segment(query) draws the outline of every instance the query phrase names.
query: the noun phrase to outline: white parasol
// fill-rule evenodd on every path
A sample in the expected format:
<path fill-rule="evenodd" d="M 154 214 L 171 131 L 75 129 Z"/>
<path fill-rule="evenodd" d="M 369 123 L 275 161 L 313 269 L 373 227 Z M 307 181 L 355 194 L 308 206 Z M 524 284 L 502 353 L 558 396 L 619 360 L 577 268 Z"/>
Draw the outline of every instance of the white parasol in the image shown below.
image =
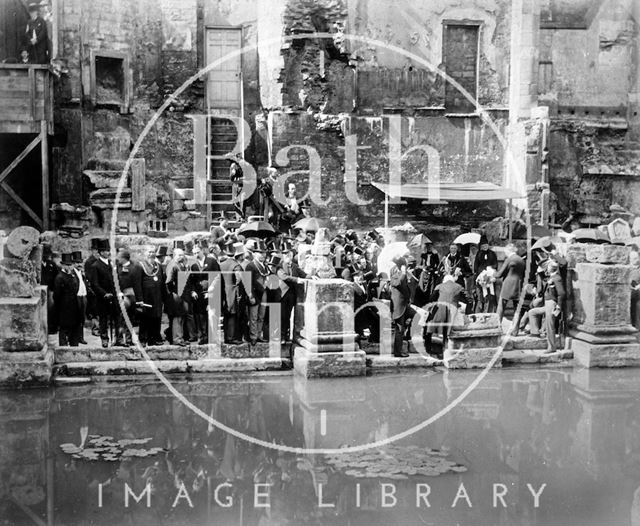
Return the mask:
<path fill-rule="evenodd" d="M 400 256 L 405 256 L 410 253 L 406 242 L 395 242 L 387 244 L 383 247 L 378 257 L 377 266 L 378 273 L 386 273 L 388 278 L 390 270 L 393 265 L 393 259 Z"/>

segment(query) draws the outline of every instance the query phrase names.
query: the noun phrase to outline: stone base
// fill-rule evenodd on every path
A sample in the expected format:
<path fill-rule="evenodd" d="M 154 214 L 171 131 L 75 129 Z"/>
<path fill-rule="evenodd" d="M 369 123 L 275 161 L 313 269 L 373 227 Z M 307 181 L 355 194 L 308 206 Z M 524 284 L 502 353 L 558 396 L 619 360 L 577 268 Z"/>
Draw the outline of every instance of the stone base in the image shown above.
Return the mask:
<path fill-rule="evenodd" d="M 0 388 L 16 388 L 46 386 L 51 382 L 53 361 L 53 351 L 46 349 L 38 352 L 0 352 Z"/>
<path fill-rule="evenodd" d="M 295 374 L 305 378 L 333 377 L 362 376 L 366 375 L 366 356 L 365 352 L 359 350 L 351 352 L 325 352 L 319 353 L 313 352 L 303 347 L 299 346 L 295 348 L 293 362 Z"/>
<path fill-rule="evenodd" d="M 577 339 L 572 340 L 572 348 L 574 355 L 574 361 L 577 365 L 588 368 L 599 367 L 640 367 L 640 343 L 620 343 L 600 344 L 592 343 Z"/>
<path fill-rule="evenodd" d="M 569 336 L 577 340 L 580 340 L 592 344 L 603 344 L 601 345 L 618 344 L 633 343 L 637 341 L 635 335 L 636 331 L 633 327 L 629 326 L 630 330 L 624 331 L 624 327 L 611 333 L 603 332 L 596 334 L 592 332 L 585 332 L 582 330 L 575 329 L 569 330 Z"/>
<path fill-rule="evenodd" d="M 492 329 L 477 329 L 460 331 L 452 329 L 449 335 L 449 346 L 454 350 L 471 349 L 478 348 L 497 347 L 501 345 L 503 335 L 500 328 L 494 328 Z"/>
<path fill-rule="evenodd" d="M 45 348 L 47 340 L 47 287 L 36 287 L 37 296 L 32 298 L 22 298 L 0 297 L 0 350 L 7 351 L 40 351 Z"/>
<path fill-rule="evenodd" d="M 499 347 L 488 347 L 484 348 L 463 349 L 455 350 L 451 348 L 447 348 L 444 353 L 444 365 L 450 369 L 462 369 L 485 368 L 499 349 Z M 500 355 L 492 367 L 497 368 L 502 367 L 502 362 Z"/>
<path fill-rule="evenodd" d="M 354 332 L 342 333 L 344 332 L 328 333 L 320 333 L 308 331 L 306 329 L 302 329 L 300 334 L 302 339 L 306 340 L 312 344 L 333 344 L 337 345 L 344 344 L 348 345 L 351 344 L 355 344 L 358 335 Z"/>

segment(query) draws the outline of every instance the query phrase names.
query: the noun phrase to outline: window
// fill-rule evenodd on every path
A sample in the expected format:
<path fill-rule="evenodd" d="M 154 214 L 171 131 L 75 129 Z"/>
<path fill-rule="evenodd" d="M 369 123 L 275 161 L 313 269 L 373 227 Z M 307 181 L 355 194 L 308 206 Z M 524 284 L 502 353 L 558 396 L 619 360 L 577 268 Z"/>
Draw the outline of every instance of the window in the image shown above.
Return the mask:
<path fill-rule="evenodd" d="M 446 74 L 464 88 L 475 101 L 477 94 L 479 45 L 479 23 L 466 23 L 454 22 L 444 24 L 443 53 L 443 60 Z M 445 108 L 448 113 L 473 113 L 476 109 L 476 104 L 468 100 L 457 87 L 446 81 L 445 90 Z"/>

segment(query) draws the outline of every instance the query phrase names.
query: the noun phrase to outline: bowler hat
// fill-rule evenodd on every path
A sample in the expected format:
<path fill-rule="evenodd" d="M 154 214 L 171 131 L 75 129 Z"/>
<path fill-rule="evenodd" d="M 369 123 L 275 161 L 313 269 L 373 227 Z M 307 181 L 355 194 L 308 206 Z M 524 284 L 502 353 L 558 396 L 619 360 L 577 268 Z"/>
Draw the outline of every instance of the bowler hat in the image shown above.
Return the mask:
<path fill-rule="evenodd" d="M 168 252 L 168 246 L 164 245 L 160 245 L 162 246 L 158 246 L 156 250 L 156 257 L 166 257 Z"/>
<path fill-rule="evenodd" d="M 99 251 L 110 251 L 110 244 L 109 239 L 99 239 L 97 245 L 98 252 Z"/>
<path fill-rule="evenodd" d="M 74 263 L 80 263 L 83 261 L 82 252 L 80 251 L 74 251 L 72 254 L 72 258 Z"/>
<path fill-rule="evenodd" d="M 63 253 L 61 257 L 61 264 L 65 265 L 69 265 L 73 264 L 73 258 L 72 253 Z"/>

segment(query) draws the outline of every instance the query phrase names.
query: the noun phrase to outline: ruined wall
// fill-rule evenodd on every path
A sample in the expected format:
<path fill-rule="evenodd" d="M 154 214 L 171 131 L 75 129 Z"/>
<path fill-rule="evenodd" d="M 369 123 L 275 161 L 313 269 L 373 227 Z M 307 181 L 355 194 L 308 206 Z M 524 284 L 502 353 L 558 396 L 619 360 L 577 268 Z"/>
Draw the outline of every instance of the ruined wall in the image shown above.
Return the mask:
<path fill-rule="evenodd" d="M 548 20 L 542 25 L 540 50 L 541 72 L 544 81 L 541 86 L 541 100 L 545 103 L 582 117 L 625 117 L 629 93 L 632 89 L 630 75 L 633 64 L 633 49 L 637 44 L 635 38 L 637 30 L 631 11 L 634 0 L 592 0 L 589 4 L 590 9 L 571 9 L 572 5 L 567 5 L 555 15 L 556 21 Z M 585 29 L 566 28 L 572 23 Z M 605 115 L 598 115 L 597 110 L 605 111 Z"/>

